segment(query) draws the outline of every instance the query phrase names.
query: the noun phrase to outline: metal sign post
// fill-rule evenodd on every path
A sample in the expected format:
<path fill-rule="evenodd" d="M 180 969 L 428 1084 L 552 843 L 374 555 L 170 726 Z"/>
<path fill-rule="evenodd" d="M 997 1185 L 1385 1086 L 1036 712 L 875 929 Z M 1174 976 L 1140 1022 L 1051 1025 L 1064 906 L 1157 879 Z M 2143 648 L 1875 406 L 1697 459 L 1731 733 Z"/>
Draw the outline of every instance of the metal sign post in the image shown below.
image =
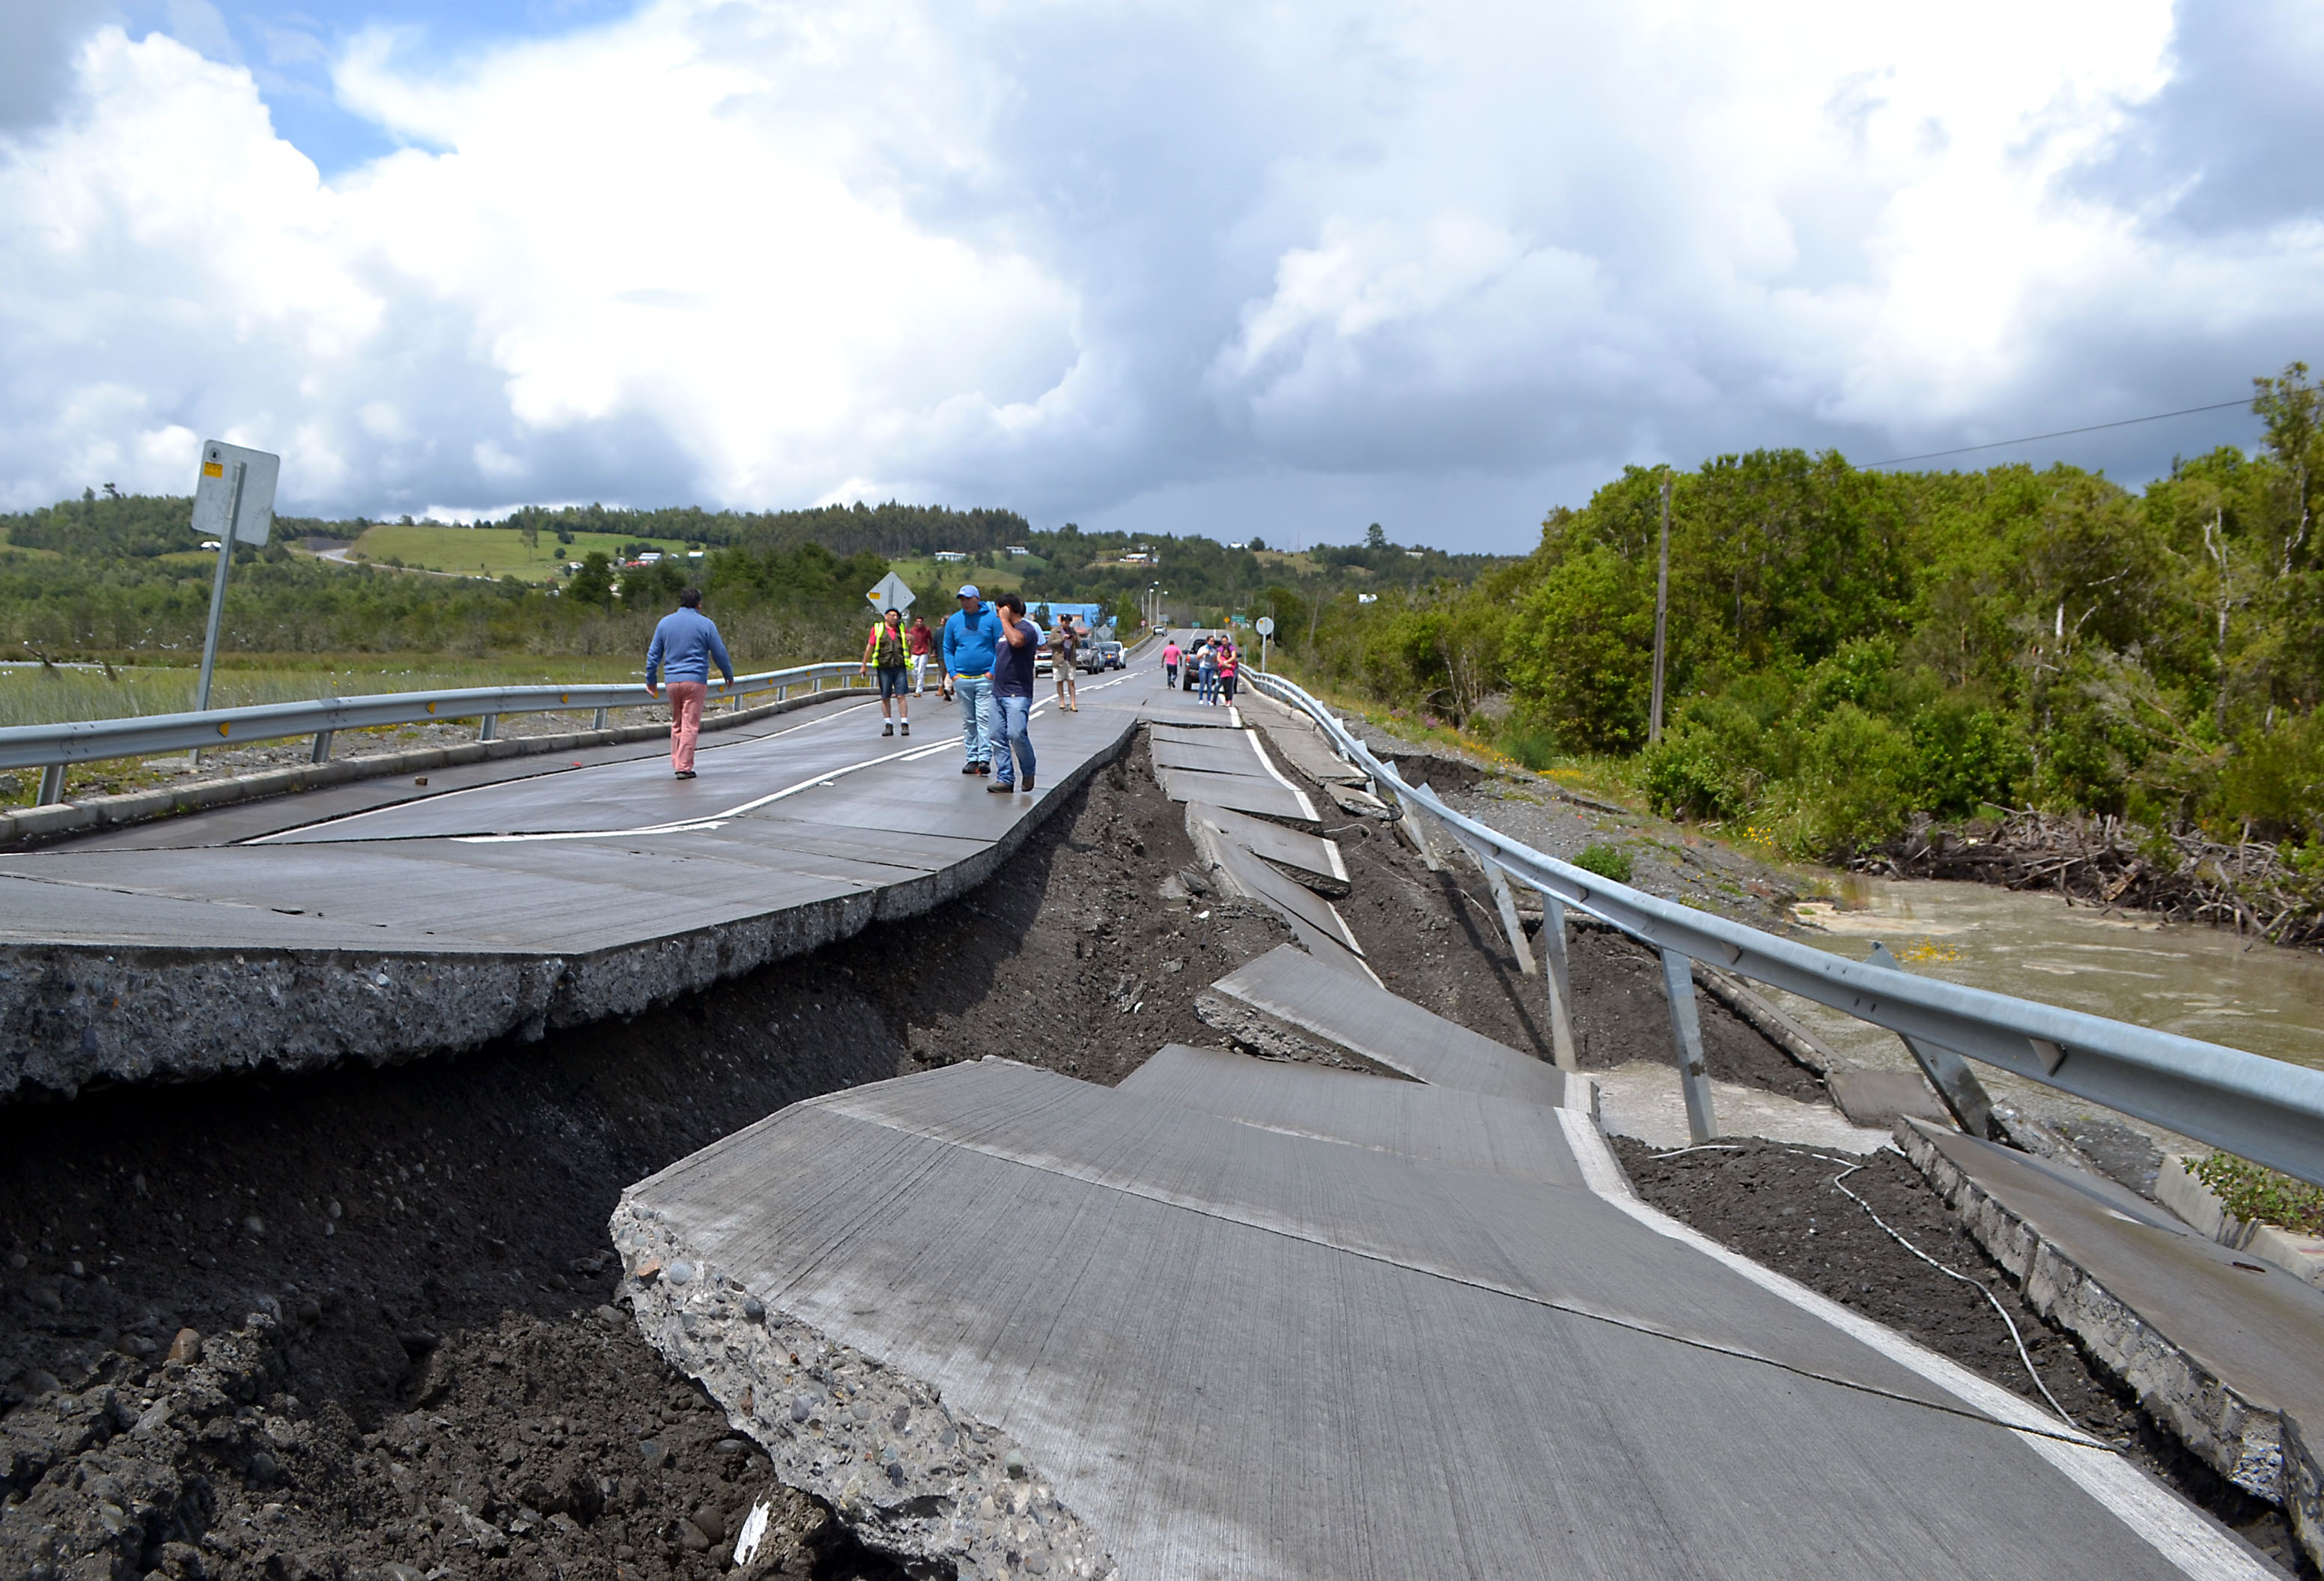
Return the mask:
<path fill-rule="evenodd" d="M 1268 643 L 1276 626 L 1272 615 L 1263 615 L 1257 620 L 1256 628 L 1261 638 L 1261 651 L 1259 667 L 1262 673 L 1267 672 Z"/>
<path fill-rule="evenodd" d="M 194 500 L 191 523 L 198 533 L 215 533 L 218 543 L 218 555 L 197 690 L 196 711 L 208 711 L 225 596 L 233 550 L 236 542 L 265 543 L 271 535 L 273 503 L 280 464 L 280 457 L 217 441 L 205 442 Z"/>

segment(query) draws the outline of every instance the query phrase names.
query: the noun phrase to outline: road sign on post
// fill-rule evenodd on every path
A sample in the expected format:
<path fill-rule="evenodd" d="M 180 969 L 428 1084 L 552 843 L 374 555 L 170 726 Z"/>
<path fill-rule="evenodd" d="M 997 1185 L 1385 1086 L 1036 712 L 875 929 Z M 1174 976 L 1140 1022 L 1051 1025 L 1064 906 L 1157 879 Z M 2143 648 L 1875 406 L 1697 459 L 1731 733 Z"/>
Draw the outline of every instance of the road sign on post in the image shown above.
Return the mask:
<path fill-rule="evenodd" d="M 867 597 L 875 609 L 881 612 L 892 608 L 901 611 L 908 610 L 916 596 L 900 578 L 891 571 L 867 593 Z"/>
<path fill-rule="evenodd" d="M 1267 671 L 1268 642 L 1276 628 L 1276 624 L 1271 615 L 1262 615 L 1256 623 L 1256 629 L 1261 639 L 1261 652 L 1259 668 L 1262 672 Z"/>
<path fill-rule="evenodd" d="M 215 536 L 219 547 L 196 698 L 196 711 L 208 710 L 222 617 L 223 600 L 234 549 L 237 541 L 263 545 L 270 538 L 280 457 L 214 440 L 203 444 L 191 522 L 198 533 Z"/>

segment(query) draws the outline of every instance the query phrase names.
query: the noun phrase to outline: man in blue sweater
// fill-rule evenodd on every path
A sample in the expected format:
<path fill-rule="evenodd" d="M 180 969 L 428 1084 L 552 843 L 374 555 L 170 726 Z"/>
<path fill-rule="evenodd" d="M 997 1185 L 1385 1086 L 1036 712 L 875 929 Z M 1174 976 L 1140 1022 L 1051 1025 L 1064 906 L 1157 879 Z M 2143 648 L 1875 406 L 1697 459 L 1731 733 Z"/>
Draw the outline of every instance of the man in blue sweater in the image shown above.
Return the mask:
<path fill-rule="evenodd" d="M 964 774 L 990 774 L 992 745 L 991 736 L 991 677 L 999 644 L 1006 639 L 1000 616 L 982 603 L 979 588 L 972 584 L 961 587 L 956 595 L 960 606 L 944 624 L 938 648 L 944 693 L 948 697 L 958 693 L 964 717 Z"/>
<path fill-rule="evenodd" d="M 700 590 L 688 587 L 679 594 L 680 607 L 658 623 L 647 658 L 646 687 L 655 697 L 666 665 L 672 721 L 671 758 L 677 779 L 694 780 L 694 757 L 707 688 L 708 667 L 713 659 L 728 684 L 734 680 L 729 658 L 715 624 L 699 613 Z"/>

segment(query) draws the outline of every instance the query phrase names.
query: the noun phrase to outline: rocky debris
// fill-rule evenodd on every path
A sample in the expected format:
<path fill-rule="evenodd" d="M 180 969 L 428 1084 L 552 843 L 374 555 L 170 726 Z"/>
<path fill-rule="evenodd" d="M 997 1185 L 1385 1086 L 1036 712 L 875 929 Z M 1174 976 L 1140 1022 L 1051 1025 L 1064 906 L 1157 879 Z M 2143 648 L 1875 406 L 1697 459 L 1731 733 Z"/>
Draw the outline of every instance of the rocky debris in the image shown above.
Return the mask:
<path fill-rule="evenodd" d="M 299 1335 L 262 1313 L 244 1327 L 200 1342 L 193 1360 L 166 1363 L 145 1375 L 112 1364 L 73 1391 L 47 1377 L 30 1381 L 37 1395 L 0 1419 L 0 1575 L 14 1576 L 402 1577 L 477 1574 L 499 1560 L 581 1574 L 692 1575 L 701 1561 L 743 1574 L 893 1576 L 891 1567 L 857 1553 L 822 1508 L 776 1479 L 764 1454 L 733 1435 L 711 1404 L 648 1353 L 625 1317 L 618 1332 L 516 1318 L 447 1343 L 420 1332 L 410 1341 L 443 1364 L 427 1370 L 410 1406 L 361 1431 L 331 1402 L 316 1409 L 292 1393 Z M 731 1539 L 756 1517 L 748 1557 Z"/>
<path fill-rule="evenodd" d="M 736 1427 L 765 1449 L 785 1481 L 828 1504 L 865 1544 L 921 1567 L 945 1567 L 961 1578 L 1039 1576 L 1105 1579 L 1118 1572 L 1101 1538 L 1056 1498 L 1050 1479 L 1004 1432 L 951 1410 L 935 1388 L 764 1304 L 724 1272 L 698 1260 L 659 1214 L 625 1200 L 612 1219 L 612 1236 L 632 1269 L 623 1290 L 650 1340 L 664 1357 L 702 1383 Z"/>

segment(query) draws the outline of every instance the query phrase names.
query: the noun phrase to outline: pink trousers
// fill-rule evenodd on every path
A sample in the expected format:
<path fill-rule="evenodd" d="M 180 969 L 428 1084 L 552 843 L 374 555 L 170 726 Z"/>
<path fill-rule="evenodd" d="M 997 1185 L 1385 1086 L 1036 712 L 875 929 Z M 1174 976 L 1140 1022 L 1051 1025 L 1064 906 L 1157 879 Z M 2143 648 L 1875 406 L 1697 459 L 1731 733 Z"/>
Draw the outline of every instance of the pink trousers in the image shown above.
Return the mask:
<path fill-rule="evenodd" d="M 671 759 L 675 772 L 692 771 L 707 688 L 705 681 L 669 681 L 666 689 L 671 711 Z"/>

